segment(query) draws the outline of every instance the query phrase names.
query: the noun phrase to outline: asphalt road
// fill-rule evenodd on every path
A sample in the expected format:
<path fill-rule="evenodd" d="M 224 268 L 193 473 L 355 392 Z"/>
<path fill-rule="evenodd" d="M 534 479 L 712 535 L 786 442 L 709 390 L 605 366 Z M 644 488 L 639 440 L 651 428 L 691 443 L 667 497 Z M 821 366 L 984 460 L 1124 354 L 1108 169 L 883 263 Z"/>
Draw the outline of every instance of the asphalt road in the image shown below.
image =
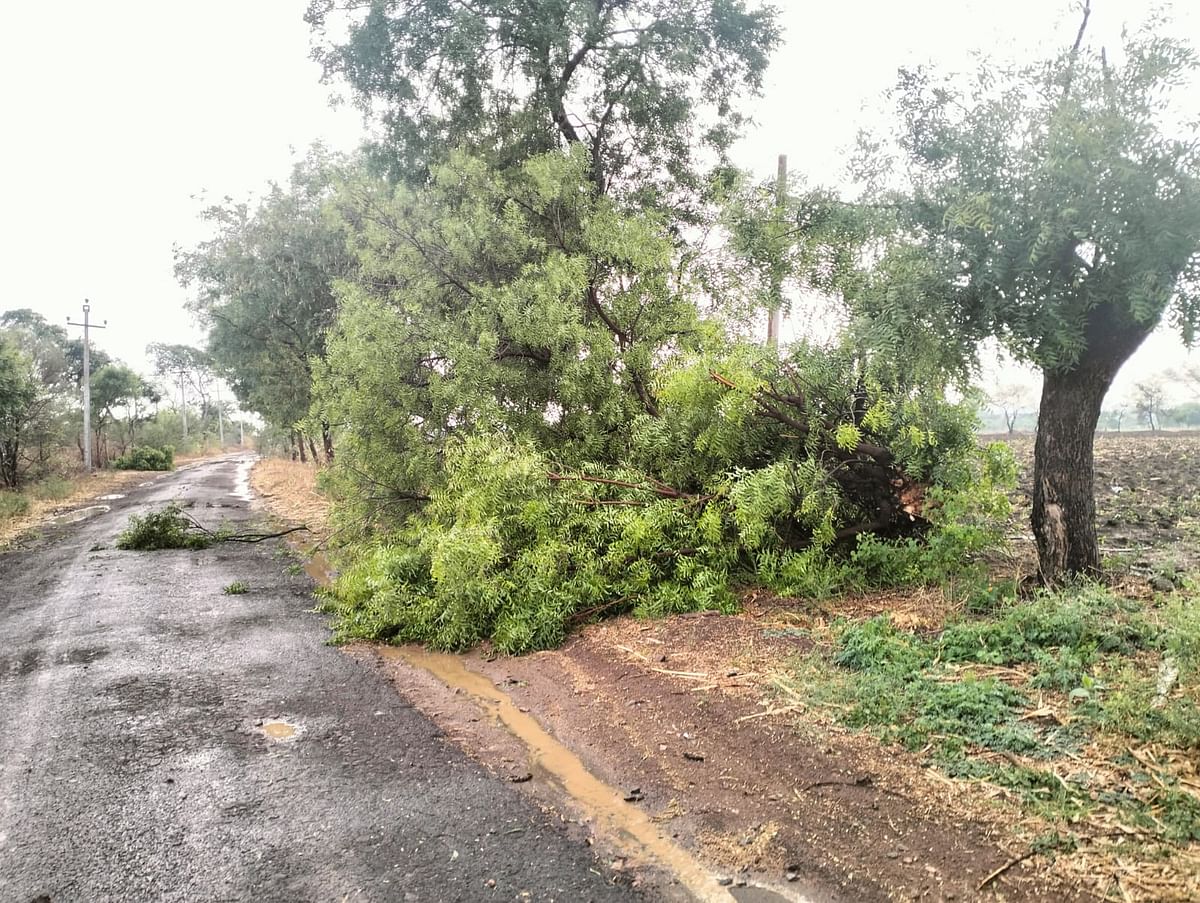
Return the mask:
<path fill-rule="evenodd" d="M 628 900 L 634 892 L 610 884 L 589 851 L 506 784 L 491 778 L 442 739 L 434 725 L 405 702 L 377 673 L 327 645 L 324 618 L 312 612 L 311 585 L 273 541 L 256 545 L 224 544 L 206 551 L 124 552 L 112 548 L 129 515 L 178 498 L 194 504 L 190 512 L 207 525 L 257 518 L 234 493 L 239 462 L 227 459 L 172 474 L 108 503 L 112 510 L 77 524 L 54 529 L 22 550 L 0 554 L 0 902 L 130 900 L 381 901 Z M 223 595 L 222 588 L 240 579 L 251 584 L 247 595 Z"/>

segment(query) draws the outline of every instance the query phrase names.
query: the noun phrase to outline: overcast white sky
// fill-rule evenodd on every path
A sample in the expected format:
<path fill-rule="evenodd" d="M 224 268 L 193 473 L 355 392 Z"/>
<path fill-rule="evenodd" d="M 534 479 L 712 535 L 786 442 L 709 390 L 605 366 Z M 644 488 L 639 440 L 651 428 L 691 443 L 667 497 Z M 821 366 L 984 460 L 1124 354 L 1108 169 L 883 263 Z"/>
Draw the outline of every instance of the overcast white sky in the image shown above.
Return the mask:
<path fill-rule="evenodd" d="M 107 318 L 111 329 L 96 336 L 100 345 L 137 367 L 145 367 L 144 348 L 149 341 L 200 341 L 172 273 L 172 247 L 203 238 L 197 195 L 243 197 L 271 179 L 285 179 L 296 155 L 315 139 L 348 151 L 362 139 L 362 123 L 353 108 L 331 109 L 315 63 L 309 60 L 309 32 L 302 19 L 307 0 L 206 0 L 200 4 L 150 0 L 60 0 L 6 5 L 0 40 L 0 171 L 6 177 L 0 226 L 0 309 L 31 306 L 56 323 L 77 317 L 83 297 L 91 298 L 95 318 Z M 810 183 L 836 184 L 857 130 L 879 110 L 878 99 L 902 64 L 927 61 L 953 69 L 968 68 L 975 49 L 1003 58 L 1028 58 L 1071 41 L 1079 19 L 1071 4 L 1054 0 L 845 0 L 839 3 L 776 0 L 784 16 L 785 44 L 773 62 L 765 97 L 753 106 L 758 127 L 736 147 L 737 162 L 767 177 L 782 151 Z M 1154 4 L 1146 0 L 1093 0 L 1091 38 L 1115 45 L 1122 25 L 1141 21 Z M 1179 342 L 1166 334 L 1154 337 L 1127 368 L 1126 383 L 1186 359 Z M 1200 45 L 1200 5 L 1183 1 L 1174 7 L 1175 31 Z"/>

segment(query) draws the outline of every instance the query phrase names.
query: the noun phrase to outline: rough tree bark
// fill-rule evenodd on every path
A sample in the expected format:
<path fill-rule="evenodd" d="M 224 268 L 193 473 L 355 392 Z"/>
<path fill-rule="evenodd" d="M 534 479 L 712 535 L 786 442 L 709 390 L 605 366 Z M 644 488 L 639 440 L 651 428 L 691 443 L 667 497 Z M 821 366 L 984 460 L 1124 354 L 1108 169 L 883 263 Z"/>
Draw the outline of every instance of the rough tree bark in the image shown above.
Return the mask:
<path fill-rule="evenodd" d="M 1094 439 L 1104 398 L 1119 369 L 1151 332 L 1111 303 L 1093 309 L 1086 332 L 1086 349 L 1076 366 L 1068 371 L 1045 371 L 1034 456 L 1034 485 L 1031 521 L 1038 552 L 1041 582 L 1054 586 L 1070 575 L 1097 575 L 1101 568 L 1095 520 L 1094 467 Z"/>
<path fill-rule="evenodd" d="M 322 421 L 321 426 L 324 455 L 326 463 L 331 463 L 334 459 L 334 446 L 332 437 L 331 428 L 328 422 Z"/>

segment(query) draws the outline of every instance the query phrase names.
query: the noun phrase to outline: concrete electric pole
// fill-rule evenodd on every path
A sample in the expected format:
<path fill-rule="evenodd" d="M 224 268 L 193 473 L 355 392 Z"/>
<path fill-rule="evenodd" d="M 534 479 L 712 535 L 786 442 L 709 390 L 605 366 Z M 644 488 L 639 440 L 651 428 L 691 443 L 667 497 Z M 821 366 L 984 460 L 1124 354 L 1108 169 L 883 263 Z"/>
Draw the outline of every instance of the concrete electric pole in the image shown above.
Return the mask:
<path fill-rule="evenodd" d="M 105 329 L 108 321 L 104 320 L 102 325 L 91 324 L 89 319 L 90 307 L 90 301 L 86 298 L 82 306 L 83 314 L 83 323 L 77 323 L 68 319 L 68 325 L 83 327 L 82 379 L 83 434 L 84 460 L 85 471 L 90 474 L 93 470 L 90 415 L 91 411 L 90 386 L 90 346 L 89 333 L 90 329 Z"/>
<path fill-rule="evenodd" d="M 781 328 L 781 310 L 783 303 L 782 281 L 781 277 L 782 261 L 776 258 L 777 273 L 773 274 L 767 337 L 768 346 L 774 348 L 778 347 Z M 776 188 L 776 217 L 778 228 L 782 234 L 787 186 L 788 159 L 786 155 L 780 154 L 778 160 L 778 170 Z M 783 256 L 782 235 L 776 239 L 781 245 L 774 250 L 775 255 Z"/>
<path fill-rule="evenodd" d="M 223 419 L 223 413 L 221 405 L 219 382 L 215 384 L 215 391 L 217 406 L 219 429 L 219 443 L 222 451 L 225 445 Z"/>
<path fill-rule="evenodd" d="M 181 369 L 177 373 L 181 394 L 181 411 L 183 440 L 188 439 L 188 427 L 186 405 L 186 388 L 184 379 L 186 371 Z"/>

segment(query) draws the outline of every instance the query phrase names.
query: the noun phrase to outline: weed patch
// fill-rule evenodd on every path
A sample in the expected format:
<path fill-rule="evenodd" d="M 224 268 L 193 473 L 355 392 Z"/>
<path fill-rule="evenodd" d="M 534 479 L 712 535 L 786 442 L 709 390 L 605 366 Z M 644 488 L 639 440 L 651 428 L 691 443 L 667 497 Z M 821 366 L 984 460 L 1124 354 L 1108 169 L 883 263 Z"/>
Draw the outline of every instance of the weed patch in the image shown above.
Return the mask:
<path fill-rule="evenodd" d="M 1180 847 L 1200 839 L 1200 787 L 1193 761 L 1200 744 L 1200 605 L 1193 594 L 1179 593 L 1156 604 L 1127 599 L 1097 585 L 1083 584 L 1023 602 L 998 600 L 987 616 L 967 616 L 937 632 L 902 631 L 887 616 L 835 623 L 829 643 L 794 663 L 791 680 L 780 689 L 799 703 L 835 710 L 838 721 L 923 754 L 927 762 L 954 778 L 982 781 L 1005 788 L 1031 813 L 1047 821 L 1071 844 L 1111 823 L 1129 828 L 1120 843 L 1138 843 L 1143 857 L 1170 858 Z"/>
<path fill-rule="evenodd" d="M 245 581 L 239 580 L 231 583 L 223 588 L 222 593 L 228 595 L 236 595 L 247 594 L 250 590 L 250 584 Z"/>
<path fill-rule="evenodd" d="M 70 480 L 57 476 L 51 476 L 31 487 L 30 494 L 36 499 L 46 501 L 59 501 L 72 495 L 75 488 Z"/>
<path fill-rule="evenodd" d="M 0 520 L 22 516 L 28 512 L 30 507 L 29 497 L 21 493 L 4 490 L 0 490 Z"/>

